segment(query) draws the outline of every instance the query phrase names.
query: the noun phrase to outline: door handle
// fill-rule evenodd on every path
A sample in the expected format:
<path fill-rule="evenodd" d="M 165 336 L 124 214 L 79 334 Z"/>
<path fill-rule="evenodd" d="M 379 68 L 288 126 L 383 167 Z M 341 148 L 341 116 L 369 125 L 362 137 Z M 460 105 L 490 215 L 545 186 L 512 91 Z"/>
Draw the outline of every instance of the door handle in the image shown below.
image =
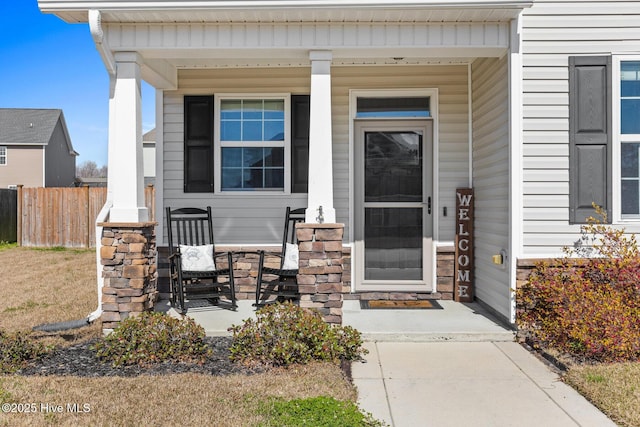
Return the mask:
<path fill-rule="evenodd" d="M 429 196 L 427 200 L 427 206 L 428 214 L 431 214 L 432 209 L 431 202 L 431 196 Z"/>

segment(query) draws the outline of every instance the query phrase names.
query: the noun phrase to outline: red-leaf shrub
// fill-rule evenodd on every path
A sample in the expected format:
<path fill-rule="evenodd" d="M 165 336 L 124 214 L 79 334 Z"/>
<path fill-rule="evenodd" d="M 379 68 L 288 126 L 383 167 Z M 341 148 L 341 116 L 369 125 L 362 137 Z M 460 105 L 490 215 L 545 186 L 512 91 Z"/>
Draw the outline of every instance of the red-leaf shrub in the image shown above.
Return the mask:
<path fill-rule="evenodd" d="M 517 319 L 518 326 L 537 346 L 555 348 L 578 358 L 596 361 L 640 360 L 640 257 L 634 235 L 624 235 L 624 230 L 617 230 L 591 217 L 589 223 L 582 227 L 581 244 L 566 250 L 567 256 L 558 260 L 554 264 L 542 263 L 536 266 L 527 283 L 516 291 L 518 308 Z M 596 206 L 596 210 L 606 222 L 605 214 Z"/>

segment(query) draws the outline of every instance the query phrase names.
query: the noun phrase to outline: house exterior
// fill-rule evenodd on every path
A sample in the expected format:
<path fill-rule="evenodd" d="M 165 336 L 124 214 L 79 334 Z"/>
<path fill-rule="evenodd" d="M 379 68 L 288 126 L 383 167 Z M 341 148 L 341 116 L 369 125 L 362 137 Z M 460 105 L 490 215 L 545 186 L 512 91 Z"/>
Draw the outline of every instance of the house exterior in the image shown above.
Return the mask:
<path fill-rule="evenodd" d="M 462 297 L 468 291 L 510 323 L 515 321 L 514 287 L 533 259 L 556 257 L 576 240 L 594 201 L 607 209 L 612 223 L 639 232 L 640 204 L 640 1 L 500 0 L 406 0 L 351 0 L 135 1 L 39 0 L 40 8 L 69 22 L 87 22 L 111 78 L 109 160 L 111 205 L 111 222 L 146 222 L 142 193 L 142 149 L 139 82 L 142 78 L 156 88 L 156 134 L 157 242 L 161 247 L 164 237 L 162 207 L 213 206 L 218 243 L 233 247 L 273 245 L 279 243 L 284 207 L 307 207 L 307 223 L 343 224 L 350 271 L 349 298 L 365 295 Z M 463 223 L 473 213 L 473 255 L 457 255 L 471 244 Z M 473 210 L 464 207 L 472 200 L 457 189 L 473 188 Z M 451 271 L 454 260 L 467 270 Z"/>
<path fill-rule="evenodd" d="M 77 153 L 73 148 L 67 129 L 62 110 L 58 109 L 14 109 L 0 108 L 0 188 L 14 188 L 18 185 L 23 185 L 27 187 L 64 187 L 73 186 L 75 175 L 75 164 Z"/>

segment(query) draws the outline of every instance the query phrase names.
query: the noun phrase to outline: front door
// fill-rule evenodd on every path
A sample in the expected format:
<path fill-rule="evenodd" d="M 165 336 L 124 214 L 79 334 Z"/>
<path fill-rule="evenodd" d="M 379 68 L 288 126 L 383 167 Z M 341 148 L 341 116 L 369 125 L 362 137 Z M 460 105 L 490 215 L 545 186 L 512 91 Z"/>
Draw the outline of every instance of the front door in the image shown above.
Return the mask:
<path fill-rule="evenodd" d="M 432 291 L 432 227 L 432 121 L 392 121 L 355 121 L 355 238 L 355 283 L 357 291 L 376 290 L 388 292 L 399 291 Z"/>

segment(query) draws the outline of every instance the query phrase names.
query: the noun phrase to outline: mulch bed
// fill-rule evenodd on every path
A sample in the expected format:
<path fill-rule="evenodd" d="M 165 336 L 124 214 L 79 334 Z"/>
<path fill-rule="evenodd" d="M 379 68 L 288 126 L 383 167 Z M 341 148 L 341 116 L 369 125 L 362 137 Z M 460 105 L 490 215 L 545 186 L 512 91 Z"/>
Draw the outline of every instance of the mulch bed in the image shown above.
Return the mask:
<path fill-rule="evenodd" d="M 198 373 L 218 376 L 234 374 L 252 374 L 263 371 L 265 369 L 253 369 L 231 362 L 229 358 L 230 353 L 231 337 L 208 337 L 204 339 L 213 349 L 212 355 L 202 364 L 167 362 L 156 363 L 148 367 L 131 366 L 115 367 L 109 362 L 103 361 L 97 358 L 94 351 L 89 348 L 96 340 L 73 345 L 65 348 L 56 348 L 53 352 L 38 360 L 30 362 L 28 366 L 16 373 L 20 375 L 62 375 L 84 377 L 107 377 L 111 376 L 132 377 L 143 375 L 161 375 L 185 373 Z"/>

